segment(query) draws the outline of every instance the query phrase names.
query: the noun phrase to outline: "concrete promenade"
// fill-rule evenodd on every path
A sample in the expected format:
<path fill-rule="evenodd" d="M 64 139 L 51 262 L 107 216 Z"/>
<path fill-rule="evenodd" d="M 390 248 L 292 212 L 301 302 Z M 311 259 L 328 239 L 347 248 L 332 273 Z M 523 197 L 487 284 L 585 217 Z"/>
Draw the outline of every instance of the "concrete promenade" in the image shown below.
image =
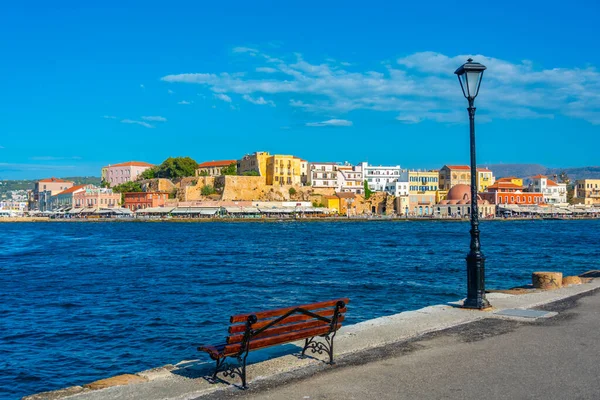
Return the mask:
<path fill-rule="evenodd" d="M 550 291 L 525 291 L 510 293 L 492 293 L 488 296 L 494 307 L 492 311 L 477 311 L 461 309 L 451 304 L 434 306 L 367 321 L 342 328 L 336 339 L 336 366 L 329 366 L 317 359 L 301 359 L 297 357 L 300 347 L 292 345 L 277 346 L 266 352 L 250 352 L 248 371 L 250 389 L 243 391 L 228 384 L 211 384 L 205 379 L 214 366 L 207 357 L 77 387 L 62 391 L 44 393 L 28 397 L 33 400 L 66 398 L 79 400 L 142 399 L 213 399 L 232 398 L 267 399 L 425 399 L 525 398 L 600 399 L 600 278 L 590 282 Z M 501 315 L 520 313 L 534 308 L 554 311 L 538 319 Z"/>

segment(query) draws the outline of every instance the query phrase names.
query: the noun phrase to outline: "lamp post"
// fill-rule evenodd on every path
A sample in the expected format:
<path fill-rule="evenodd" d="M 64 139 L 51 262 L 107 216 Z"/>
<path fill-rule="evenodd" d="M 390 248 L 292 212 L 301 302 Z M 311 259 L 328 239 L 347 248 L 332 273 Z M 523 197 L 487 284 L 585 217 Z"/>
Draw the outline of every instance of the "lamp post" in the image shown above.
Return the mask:
<path fill-rule="evenodd" d="M 477 195 L 477 180 L 476 157 L 475 134 L 475 125 L 474 121 L 476 108 L 474 106 L 474 100 L 478 94 L 483 73 L 486 67 L 479 63 L 474 62 L 470 57 L 466 63 L 459 67 L 455 72 L 458 78 L 464 96 L 468 101 L 468 111 L 470 123 L 471 201 L 471 208 L 470 217 L 471 227 L 470 234 L 471 238 L 470 243 L 470 251 L 466 257 L 467 265 L 467 297 L 462 307 L 481 310 L 491 306 L 485 296 L 485 258 L 480 249 L 480 241 L 479 218 Z"/>

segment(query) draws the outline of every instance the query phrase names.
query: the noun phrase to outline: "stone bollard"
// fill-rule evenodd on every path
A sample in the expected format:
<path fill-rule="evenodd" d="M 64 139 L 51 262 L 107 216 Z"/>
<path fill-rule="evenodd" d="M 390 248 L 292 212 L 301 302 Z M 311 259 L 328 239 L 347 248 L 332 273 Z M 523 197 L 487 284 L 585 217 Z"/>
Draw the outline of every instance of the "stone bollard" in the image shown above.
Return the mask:
<path fill-rule="evenodd" d="M 560 272 L 532 272 L 532 279 L 533 287 L 539 289 L 548 290 L 553 289 L 557 289 L 562 287 L 563 279 L 563 274 Z"/>
<path fill-rule="evenodd" d="M 568 276 L 563 278 L 562 283 L 563 286 L 571 285 L 576 284 L 574 285 L 581 284 L 582 284 L 582 281 L 580 277 L 578 276 Z"/>

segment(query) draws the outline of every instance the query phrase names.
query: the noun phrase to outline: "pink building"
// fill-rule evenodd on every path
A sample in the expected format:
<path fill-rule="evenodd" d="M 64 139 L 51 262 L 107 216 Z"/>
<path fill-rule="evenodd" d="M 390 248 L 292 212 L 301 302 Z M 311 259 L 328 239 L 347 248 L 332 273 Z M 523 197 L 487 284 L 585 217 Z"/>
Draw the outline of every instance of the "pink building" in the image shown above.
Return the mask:
<path fill-rule="evenodd" d="M 102 178 L 112 186 L 118 185 L 127 182 L 136 180 L 142 172 L 154 166 L 153 164 L 143 162 L 131 161 L 107 166 L 102 169 Z"/>
<path fill-rule="evenodd" d="M 94 208 L 98 209 L 103 208 L 114 208 L 118 207 L 121 200 L 121 194 L 113 192 L 112 189 L 100 188 L 89 188 L 73 193 L 73 206 L 76 208 Z"/>

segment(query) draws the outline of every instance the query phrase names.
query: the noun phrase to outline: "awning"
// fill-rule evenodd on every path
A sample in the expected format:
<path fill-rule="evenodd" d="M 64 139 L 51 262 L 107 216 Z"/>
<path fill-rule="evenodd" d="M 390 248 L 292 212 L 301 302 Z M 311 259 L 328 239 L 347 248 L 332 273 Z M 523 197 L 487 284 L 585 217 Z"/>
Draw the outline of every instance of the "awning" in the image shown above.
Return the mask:
<path fill-rule="evenodd" d="M 83 208 L 74 208 L 69 211 L 68 210 L 68 214 L 78 214 L 82 212 Z"/>
<path fill-rule="evenodd" d="M 148 208 L 135 210 L 137 214 L 148 214 L 152 213 L 159 214 L 167 214 L 172 212 L 175 208 L 173 207 L 152 207 Z"/>
<path fill-rule="evenodd" d="M 285 214 L 289 214 L 297 211 L 293 208 L 259 208 L 260 212 L 263 213 Z"/>
<path fill-rule="evenodd" d="M 259 214 L 260 210 L 256 207 L 224 207 L 227 212 L 227 213 L 236 214 Z"/>
<path fill-rule="evenodd" d="M 171 212 L 173 213 L 171 214 L 180 215 L 215 215 L 219 210 L 219 208 L 197 207 L 187 207 L 183 208 L 177 208 Z"/>

